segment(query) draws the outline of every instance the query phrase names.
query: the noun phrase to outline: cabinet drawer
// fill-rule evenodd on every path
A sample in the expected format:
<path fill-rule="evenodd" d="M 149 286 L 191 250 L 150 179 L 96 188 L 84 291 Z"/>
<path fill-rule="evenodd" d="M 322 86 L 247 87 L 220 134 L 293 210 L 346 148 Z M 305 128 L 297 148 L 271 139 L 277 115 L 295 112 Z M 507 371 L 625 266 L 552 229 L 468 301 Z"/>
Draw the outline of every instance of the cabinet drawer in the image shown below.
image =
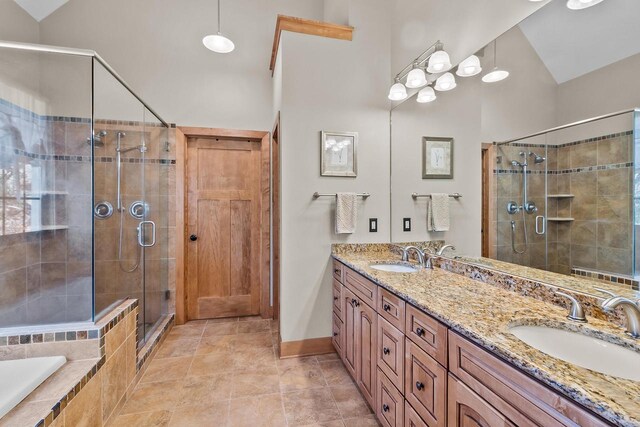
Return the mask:
<path fill-rule="evenodd" d="M 342 296 L 343 292 L 343 285 L 335 279 L 333 281 L 333 311 L 341 320 L 343 319 L 342 312 L 343 300 Z"/>
<path fill-rule="evenodd" d="M 338 281 L 340 283 L 344 283 L 344 274 L 345 266 L 341 263 L 336 260 L 333 260 L 333 275 L 334 279 Z"/>
<path fill-rule="evenodd" d="M 516 427 L 508 419 L 454 377 L 450 375 L 448 383 L 448 427 L 484 426 L 491 427 Z"/>
<path fill-rule="evenodd" d="M 404 390 L 404 335 L 397 329 L 382 317 L 378 316 L 377 346 L 377 366 L 384 372 L 398 390 Z"/>
<path fill-rule="evenodd" d="M 365 303 L 372 307 L 376 307 L 377 285 L 364 277 L 350 269 L 346 268 L 344 273 L 345 281 L 345 286 L 348 288 Z"/>
<path fill-rule="evenodd" d="M 410 340 L 406 340 L 405 344 L 406 350 L 405 381 L 405 398 L 429 427 L 440 427 L 445 426 L 446 418 L 446 398 L 447 370 L 438 363 L 430 356 Z"/>
<path fill-rule="evenodd" d="M 447 334 L 448 328 L 428 315 L 409 305 L 406 306 L 406 325 L 405 330 L 406 336 L 437 361 L 443 366 L 447 368 Z"/>
<path fill-rule="evenodd" d="M 383 316 L 386 320 L 403 333 L 405 329 L 405 302 L 401 299 L 382 288 L 378 288 L 377 309 L 378 313 Z"/>
<path fill-rule="evenodd" d="M 422 420 L 415 410 L 413 409 L 409 403 L 405 401 L 405 420 L 404 427 L 428 427 L 426 423 Z"/>
<path fill-rule="evenodd" d="M 354 379 L 356 378 L 356 343 L 357 339 L 356 334 L 356 327 L 358 315 L 358 311 L 355 304 L 356 298 L 352 292 L 345 288 L 343 291 L 342 296 L 344 303 L 342 304 L 343 312 L 343 348 L 342 359 L 347 370 Z"/>
<path fill-rule="evenodd" d="M 488 352 L 454 332 L 450 331 L 449 336 L 450 371 L 477 394 L 516 425 L 521 426 L 604 426 L 609 425 L 595 415 L 577 405 L 515 368 L 500 360 Z"/>
<path fill-rule="evenodd" d="M 403 426 L 404 410 L 404 399 L 402 395 L 382 371 L 379 371 L 377 377 L 377 399 L 375 407 L 377 417 L 381 424 L 386 427 L 399 427 Z"/>
<path fill-rule="evenodd" d="M 333 332 L 332 341 L 338 355 L 342 358 L 343 356 L 344 342 L 345 338 L 344 333 L 344 325 L 341 319 L 338 318 L 334 312 L 333 317 Z"/>

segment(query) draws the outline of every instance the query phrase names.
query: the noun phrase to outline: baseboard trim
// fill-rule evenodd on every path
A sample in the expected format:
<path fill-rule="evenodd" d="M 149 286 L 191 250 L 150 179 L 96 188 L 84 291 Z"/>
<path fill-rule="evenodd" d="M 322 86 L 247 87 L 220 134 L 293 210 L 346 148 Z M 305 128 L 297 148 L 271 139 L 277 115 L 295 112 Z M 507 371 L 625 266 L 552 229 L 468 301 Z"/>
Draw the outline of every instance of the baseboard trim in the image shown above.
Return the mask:
<path fill-rule="evenodd" d="M 282 342 L 280 344 L 280 359 L 295 357 L 318 355 L 335 352 L 332 341 L 332 337 L 323 337 L 317 338 L 296 341 Z"/>

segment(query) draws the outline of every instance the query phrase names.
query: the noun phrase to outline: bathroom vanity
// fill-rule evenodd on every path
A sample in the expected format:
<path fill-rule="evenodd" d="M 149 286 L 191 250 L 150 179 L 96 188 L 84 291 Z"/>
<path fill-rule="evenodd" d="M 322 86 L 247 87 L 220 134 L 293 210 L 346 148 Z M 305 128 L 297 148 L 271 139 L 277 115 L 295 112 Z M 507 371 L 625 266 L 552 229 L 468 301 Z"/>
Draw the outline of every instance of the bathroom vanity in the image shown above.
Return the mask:
<path fill-rule="evenodd" d="M 637 350 L 635 340 L 627 339 L 619 327 L 605 320 L 589 318 L 589 324 L 577 325 L 566 320 L 566 309 L 441 269 L 422 269 L 412 273 L 385 272 L 370 268 L 373 264 L 399 259 L 397 255 L 372 244 L 373 250 L 350 250 L 333 248 L 333 343 L 348 371 L 383 426 L 573 426 L 640 425 L 640 382 L 605 375 L 556 359 L 522 342 L 509 332 L 509 328 L 519 325 L 541 325 L 565 328 L 587 334 L 611 337 L 618 344 Z"/>

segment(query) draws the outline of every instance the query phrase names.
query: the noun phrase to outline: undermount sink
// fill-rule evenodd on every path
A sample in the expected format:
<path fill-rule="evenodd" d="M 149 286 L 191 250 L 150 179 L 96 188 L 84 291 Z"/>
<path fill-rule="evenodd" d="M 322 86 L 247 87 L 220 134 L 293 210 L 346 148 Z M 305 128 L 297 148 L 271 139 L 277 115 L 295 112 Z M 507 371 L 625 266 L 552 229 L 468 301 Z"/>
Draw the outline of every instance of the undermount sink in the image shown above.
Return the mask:
<path fill-rule="evenodd" d="M 522 341 L 535 348 L 551 356 L 565 361 L 575 365 L 608 375 L 640 382 L 640 353 L 624 347 L 582 334 L 565 330 L 543 326 L 514 326 L 508 330 Z"/>
<path fill-rule="evenodd" d="M 412 266 L 405 264 L 386 264 L 380 263 L 382 264 L 371 264 L 370 267 L 377 270 L 388 272 L 406 273 L 410 273 L 418 271 L 418 269 Z"/>

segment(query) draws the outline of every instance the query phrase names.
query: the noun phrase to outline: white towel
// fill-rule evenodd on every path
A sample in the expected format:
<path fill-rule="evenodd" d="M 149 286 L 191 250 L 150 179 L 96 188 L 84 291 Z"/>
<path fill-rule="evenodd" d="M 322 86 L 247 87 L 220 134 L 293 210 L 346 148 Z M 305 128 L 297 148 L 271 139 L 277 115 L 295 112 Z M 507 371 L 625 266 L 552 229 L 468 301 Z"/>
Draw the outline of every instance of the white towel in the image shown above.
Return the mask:
<path fill-rule="evenodd" d="M 427 205 L 427 225 L 428 231 L 449 231 L 450 227 L 449 196 L 445 193 L 432 193 Z"/>
<path fill-rule="evenodd" d="M 354 233 L 355 231 L 357 219 L 357 193 L 337 193 L 336 198 L 336 234 L 347 234 Z"/>

